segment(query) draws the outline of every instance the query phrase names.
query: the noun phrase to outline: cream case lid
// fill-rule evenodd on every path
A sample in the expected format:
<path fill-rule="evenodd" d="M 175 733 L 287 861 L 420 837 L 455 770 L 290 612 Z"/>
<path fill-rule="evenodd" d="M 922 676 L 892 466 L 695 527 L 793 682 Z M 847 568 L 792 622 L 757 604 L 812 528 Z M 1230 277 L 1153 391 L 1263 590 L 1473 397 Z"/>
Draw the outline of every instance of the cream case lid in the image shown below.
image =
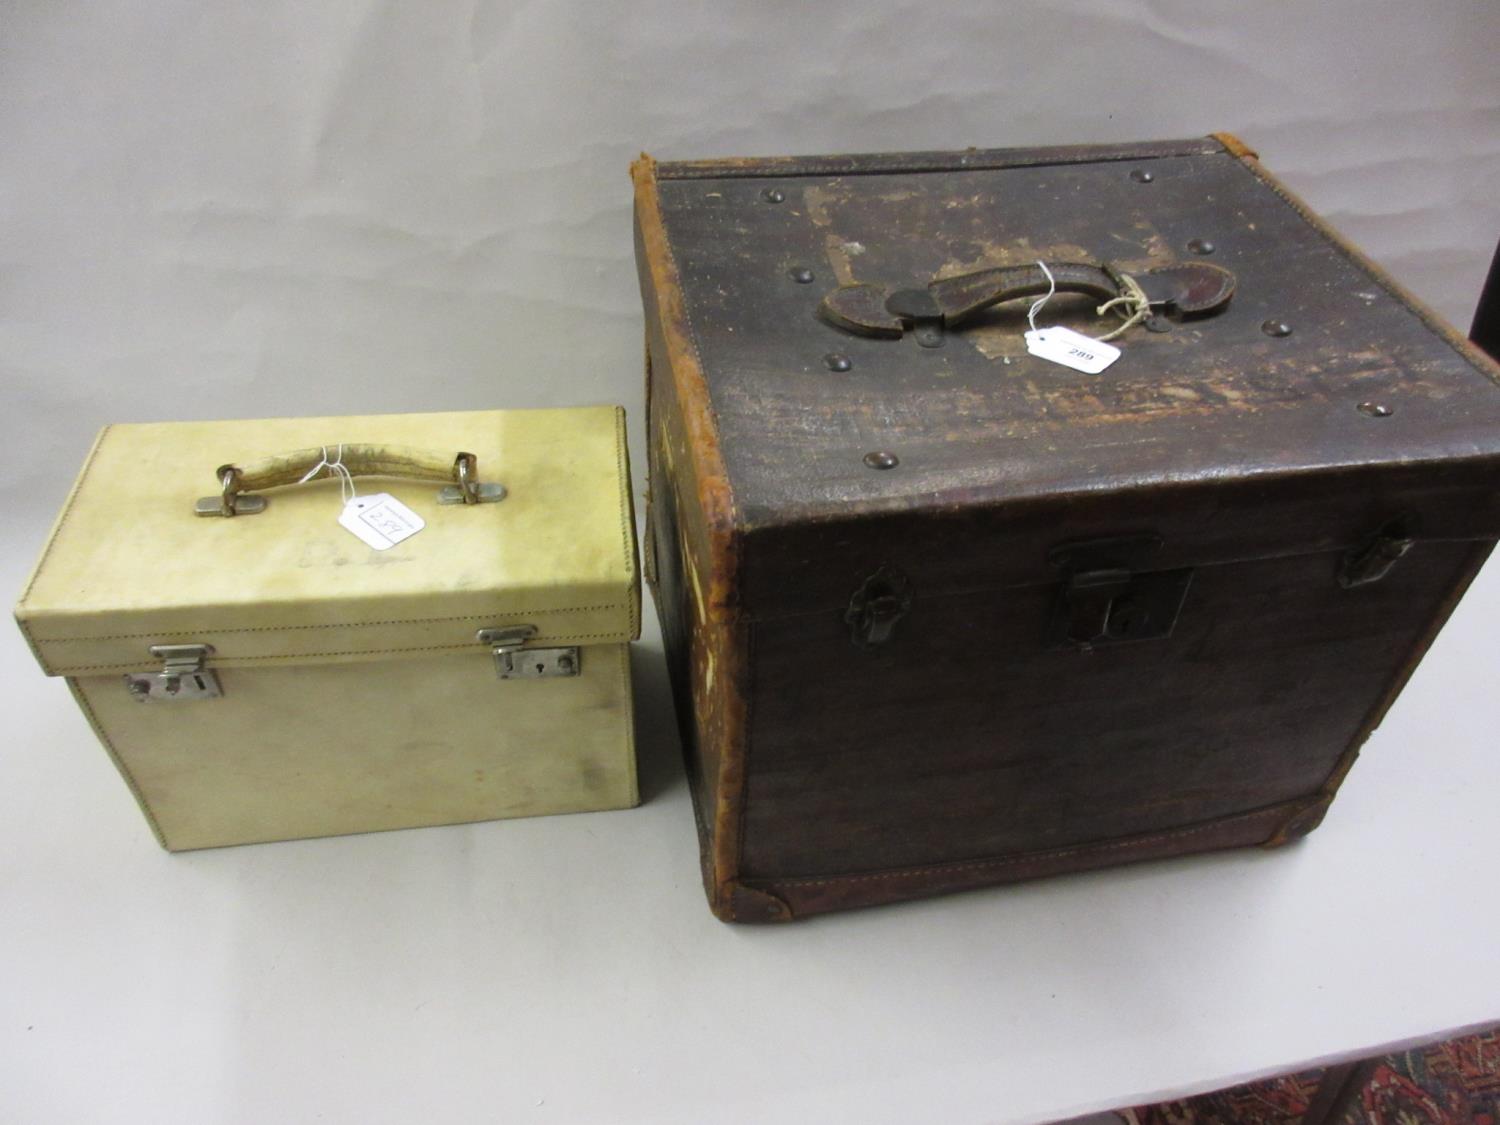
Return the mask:
<path fill-rule="evenodd" d="M 479 628 L 533 625 L 536 641 L 575 644 L 625 642 L 638 633 L 640 594 L 623 408 L 603 407 L 118 425 L 100 433 L 15 611 L 43 669 L 53 675 L 128 671 L 152 664 L 151 645 L 212 644 L 216 666 L 352 660 L 475 650 Z M 267 489 L 265 511 L 228 518 L 199 516 L 194 504 L 220 491 L 217 470 L 313 447 L 364 444 L 429 451 L 437 458 L 472 452 L 479 482 L 503 484 L 506 497 L 494 503 L 440 504 L 440 483 L 381 476 L 357 477 L 359 495 L 390 494 L 425 521 L 422 530 L 384 550 L 373 549 L 341 525 L 341 483 L 325 469 L 309 482 Z"/>

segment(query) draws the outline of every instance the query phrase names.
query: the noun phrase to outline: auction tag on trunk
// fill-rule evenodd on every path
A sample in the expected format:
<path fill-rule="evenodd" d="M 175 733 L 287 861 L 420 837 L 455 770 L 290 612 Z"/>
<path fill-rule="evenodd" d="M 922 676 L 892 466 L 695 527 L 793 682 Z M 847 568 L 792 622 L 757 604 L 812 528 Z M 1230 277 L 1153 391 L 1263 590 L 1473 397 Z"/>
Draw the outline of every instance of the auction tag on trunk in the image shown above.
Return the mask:
<path fill-rule="evenodd" d="M 425 521 L 408 507 L 390 495 L 382 493 L 356 497 L 346 503 L 338 520 L 339 524 L 375 550 L 385 550 L 411 537 L 425 527 Z"/>
<path fill-rule="evenodd" d="M 1121 356 L 1121 350 L 1111 344 L 1099 341 L 1067 328 L 1058 325 L 1025 332 L 1028 353 L 1087 374 L 1099 374 Z"/>

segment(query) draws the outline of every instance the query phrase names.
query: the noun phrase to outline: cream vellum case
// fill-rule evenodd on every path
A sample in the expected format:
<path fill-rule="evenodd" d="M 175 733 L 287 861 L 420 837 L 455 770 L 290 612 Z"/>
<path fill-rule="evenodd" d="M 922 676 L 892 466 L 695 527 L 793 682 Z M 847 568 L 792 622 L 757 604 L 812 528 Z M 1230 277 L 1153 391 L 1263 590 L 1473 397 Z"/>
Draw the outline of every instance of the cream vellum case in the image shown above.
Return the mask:
<path fill-rule="evenodd" d="M 628 644 L 638 632 L 639 588 L 623 410 L 588 408 L 111 426 L 100 433 L 15 613 L 44 671 L 64 677 L 165 847 L 173 850 L 631 806 L 637 802 Z M 386 493 L 426 524 L 388 549 L 376 550 L 342 525 L 341 481 L 320 460 L 340 461 L 364 500 Z"/>

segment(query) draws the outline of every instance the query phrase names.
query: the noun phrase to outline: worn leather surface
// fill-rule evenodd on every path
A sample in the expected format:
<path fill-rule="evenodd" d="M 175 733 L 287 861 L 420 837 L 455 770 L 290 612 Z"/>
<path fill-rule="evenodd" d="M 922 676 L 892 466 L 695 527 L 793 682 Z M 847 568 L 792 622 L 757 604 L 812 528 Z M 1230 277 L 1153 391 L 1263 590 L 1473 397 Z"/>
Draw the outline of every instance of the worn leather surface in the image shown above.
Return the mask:
<path fill-rule="evenodd" d="M 1338 552 L 1196 568 L 1171 636 L 1080 650 L 1048 643 L 1047 625 L 1060 595 L 1055 583 L 916 599 L 888 644 L 858 648 L 850 644 L 847 625 L 831 612 L 760 622 L 754 628 L 755 677 L 740 871 L 748 880 L 903 868 L 1097 843 L 1201 824 L 1316 795 L 1363 733 L 1370 710 L 1426 632 L 1448 591 L 1466 583 L 1489 549 L 1471 543 L 1421 543 L 1382 581 L 1347 590 L 1336 583 Z"/>
<path fill-rule="evenodd" d="M 150 667 L 148 648 L 159 643 L 213 644 L 215 667 L 354 661 L 472 650 L 479 628 L 522 623 L 536 625 L 538 642 L 585 643 L 625 642 L 638 632 L 639 591 L 622 409 L 605 406 L 587 408 L 113 426 L 102 432 L 17 608 L 17 618 L 47 672 L 76 675 Z M 494 504 L 438 505 L 436 483 L 361 478 L 360 493 L 389 492 L 426 520 L 425 529 L 387 551 L 374 551 L 338 524 L 340 486 L 331 478 L 271 491 L 266 512 L 225 519 L 194 516 L 194 500 L 218 493 L 217 467 L 341 441 L 473 452 L 483 480 L 499 480 L 510 494 Z"/>
<path fill-rule="evenodd" d="M 352 663 L 223 668 L 219 673 L 223 694 L 219 699 L 170 703 L 134 702 L 117 674 L 69 677 L 76 697 L 131 788 L 163 846 L 175 850 L 503 818 L 628 807 L 637 803 L 628 644 L 586 646 L 577 677 L 499 681 L 488 650 Z"/>
<path fill-rule="evenodd" d="M 852 907 L 886 904 L 921 896 L 930 896 L 1195 852 L 1262 844 L 1284 821 L 1322 815 L 1327 801 L 1315 800 L 1274 805 L 1233 816 L 1158 832 L 1066 848 L 1048 849 L 916 868 L 873 871 L 844 875 L 817 875 L 736 885 L 728 920 L 751 923 L 784 921 Z"/>
<path fill-rule="evenodd" d="M 1236 144 L 1221 137 L 1168 145 L 637 165 L 638 246 L 652 360 L 651 463 L 658 603 L 692 768 L 710 905 L 726 920 L 778 919 L 1139 858 L 1291 839 L 1314 828 L 1348 769 L 1500 534 L 1500 402 L 1496 368 L 1320 222 Z M 1226 311 L 1124 340 L 1125 357 L 1099 377 L 1081 376 L 1024 355 L 1024 307 L 950 333 L 942 348 L 844 334 L 814 316 L 824 283 L 900 285 L 1043 257 L 1111 260 L 1131 270 L 1181 262 L 1192 239 L 1209 239 L 1241 284 Z M 1052 551 L 1066 543 L 1144 535 L 1161 545 L 1136 571 L 1195 571 L 1171 637 L 1081 651 L 1048 640 L 1066 578 Z M 889 644 L 851 645 L 846 610 L 863 581 L 887 565 L 906 575 L 914 596 Z M 1343 559 L 1401 514 L 1418 518 L 1417 544 L 1383 582 L 1348 590 L 1337 581 Z M 894 453 L 899 467 L 871 472 L 867 451 Z M 1078 306 L 1057 308 L 1057 320 L 1087 329 Z M 1285 318 L 1290 336 L 1261 327 Z"/>
<path fill-rule="evenodd" d="M 748 532 L 942 506 L 1014 505 L 1053 496 L 1176 484 L 1298 476 L 1400 461 L 1415 464 L 1483 463 L 1492 482 L 1500 467 L 1500 368 L 1435 327 L 1390 280 L 1350 253 L 1276 183 L 1213 139 L 1166 144 L 657 165 L 662 217 L 681 277 L 684 312 L 708 386 L 727 473 Z M 1037 260 L 1107 262 L 1130 274 L 1202 260 L 1229 268 L 1238 280 L 1232 302 L 1216 315 L 1176 322 L 1163 334 L 1134 328 L 1118 341 L 1121 358 L 1100 376 L 1083 375 L 1027 354 L 1025 301 L 999 307 L 949 333 L 943 347 L 853 335 L 817 319 L 818 304 L 833 286 L 859 283 L 902 289 L 980 270 L 1023 265 Z M 1093 335 L 1117 322 L 1097 318 L 1092 301 L 1058 296 L 1043 317 Z M 872 472 L 862 460 L 872 450 L 895 454 L 899 467 Z M 1369 400 L 1394 411 L 1376 421 L 1356 409 Z M 1292 334 L 1268 337 L 1262 324 L 1285 321 Z M 789 276 L 794 266 L 813 272 L 811 285 Z M 848 360 L 848 370 L 829 370 L 830 353 Z M 1188 249 L 1198 239 L 1214 246 L 1208 257 Z"/>
<path fill-rule="evenodd" d="M 724 917 L 739 863 L 739 822 L 744 789 L 744 741 L 747 730 L 749 629 L 742 617 L 737 505 L 718 446 L 705 376 L 693 344 L 693 330 L 683 302 L 680 273 L 662 224 L 653 159 L 645 157 L 635 163 L 637 265 L 646 310 L 648 446 L 652 487 L 648 490 L 655 596 L 689 772 L 705 887 L 714 910 Z"/>

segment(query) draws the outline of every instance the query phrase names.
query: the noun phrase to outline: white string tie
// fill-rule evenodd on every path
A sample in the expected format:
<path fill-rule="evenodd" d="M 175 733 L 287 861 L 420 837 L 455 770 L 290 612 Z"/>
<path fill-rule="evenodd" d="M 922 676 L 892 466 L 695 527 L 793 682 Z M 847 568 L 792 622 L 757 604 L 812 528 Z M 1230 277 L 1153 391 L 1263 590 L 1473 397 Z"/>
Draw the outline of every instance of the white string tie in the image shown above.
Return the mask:
<path fill-rule="evenodd" d="M 321 460 L 306 473 L 297 483 L 301 484 L 310 481 L 326 468 L 331 476 L 339 479 L 341 501 L 346 505 L 358 496 L 352 473 L 342 462 L 344 445 L 340 442 L 334 459 L 330 461 L 326 445 L 321 447 L 322 454 Z"/>
<path fill-rule="evenodd" d="M 1056 292 L 1055 278 L 1044 261 L 1037 259 L 1037 264 L 1047 278 L 1049 289 L 1047 293 L 1032 304 L 1028 311 L 1028 321 L 1033 332 L 1038 331 L 1035 317 Z"/>
<path fill-rule="evenodd" d="M 1102 316 L 1113 310 L 1124 317 L 1124 322 L 1108 333 L 1095 339 L 1099 342 L 1108 342 L 1120 336 L 1130 328 L 1144 320 L 1151 314 L 1149 298 L 1140 285 L 1132 276 L 1122 273 L 1118 275 L 1125 286 L 1125 293 L 1101 304 L 1096 309 L 1096 314 Z"/>
<path fill-rule="evenodd" d="M 1115 339 L 1150 315 L 1150 299 L 1137 281 L 1129 275 L 1121 273 L 1119 277 L 1125 288 L 1124 293 L 1096 307 L 1096 315 L 1102 316 L 1112 311 L 1123 317 L 1123 323 L 1104 335 L 1097 337 L 1088 337 L 1098 342 L 1108 342 Z M 1037 260 L 1037 264 L 1047 278 L 1049 286 L 1048 292 L 1032 304 L 1028 311 L 1028 321 L 1033 332 L 1037 332 L 1036 315 L 1056 293 L 1055 278 L 1044 261 Z"/>

